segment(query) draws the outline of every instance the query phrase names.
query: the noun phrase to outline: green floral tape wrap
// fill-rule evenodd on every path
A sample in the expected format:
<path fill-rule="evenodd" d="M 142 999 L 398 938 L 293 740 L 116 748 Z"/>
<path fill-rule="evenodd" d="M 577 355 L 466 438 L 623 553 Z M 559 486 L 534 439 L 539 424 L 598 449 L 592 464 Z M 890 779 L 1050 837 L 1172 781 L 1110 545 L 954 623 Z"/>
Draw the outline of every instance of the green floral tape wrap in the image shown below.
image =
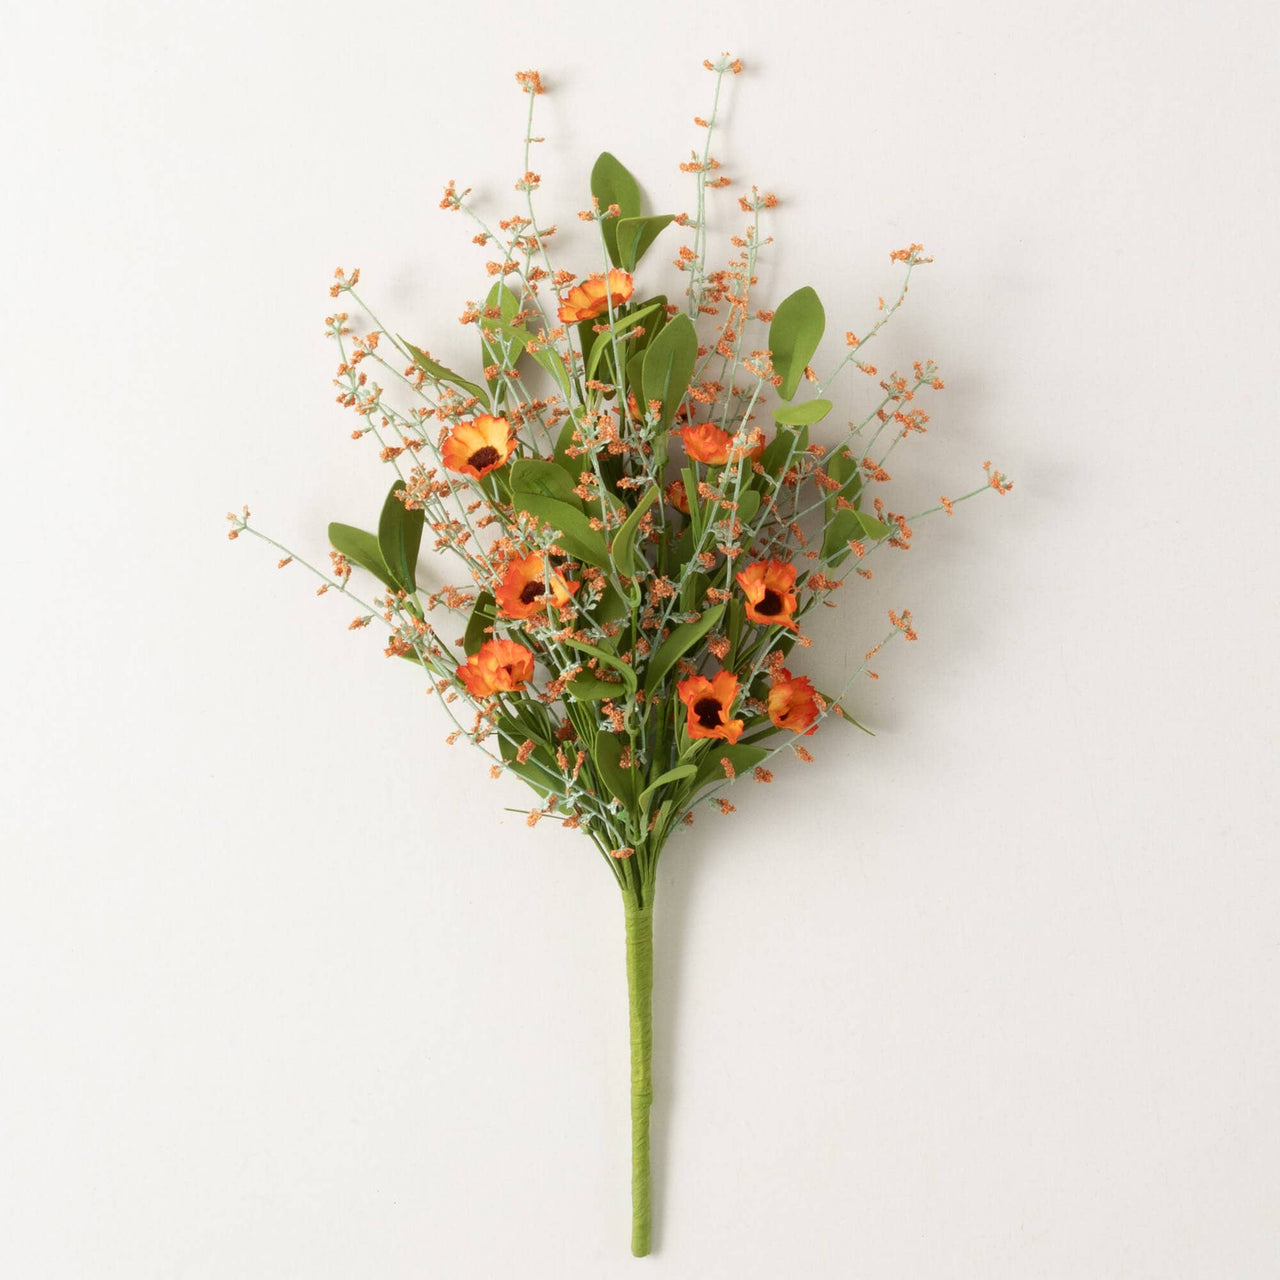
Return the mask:
<path fill-rule="evenodd" d="M 649 1254 L 651 1233 L 650 1179 L 650 1113 L 652 1102 L 652 1000 L 653 962 L 652 905 L 638 906 L 634 898 L 624 895 L 626 930 L 626 953 L 630 1022 L 632 1140 L 632 1199 L 633 1203 L 632 1252 L 637 1257 Z"/>

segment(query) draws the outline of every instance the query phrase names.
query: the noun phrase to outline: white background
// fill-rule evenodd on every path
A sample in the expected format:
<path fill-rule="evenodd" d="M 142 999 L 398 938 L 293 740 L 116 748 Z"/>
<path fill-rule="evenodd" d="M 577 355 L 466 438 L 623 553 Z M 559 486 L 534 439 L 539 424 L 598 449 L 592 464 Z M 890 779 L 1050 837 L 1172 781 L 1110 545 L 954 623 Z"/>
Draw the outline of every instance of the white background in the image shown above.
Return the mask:
<path fill-rule="evenodd" d="M 167 3 L 4 6 L 4 651 L 0 932 L 0 1273 L 17 1277 L 189 1278 L 755 1276 L 906 1278 L 1274 1277 L 1280 1270 L 1280 863 L 1277 859 L 1277 17 L 1269 3 L 561 4 Z M 748 65 L 726 88 L 718 237 L 741 227 L 732 196 L 754 181 L 779 194 L 760 303 L 812 282 L 827 303 L 829 360 L 899 278 L 888 252 L 916 239 L 937 255 L 873 354 L 883 370 L 933 356 L 948 379 L 927 435 L 894 455 L 898 510 L 972 487 L 989 457 L 1017 483 L 930 523 L 823 622 L 808 668 L 830 684 L 881 634 L 887 607 L 912 607 L 921 641 L 892 649 L 853 700 L 876 739 L 833 725 L 814 740 L 818 763 L 735 789 L 735 817 L 706 816 L 665 854 L 658 893 L 654 1258 L 629 1258 L 626 1007 L 618 895 L 585 839 L 502 810 L 529 800 L 447 732 L 412 672 L 261 544 L 226 542 L 223 512 L 248 501 L 258 523 L 307 556 L 324 558 L 327 520 L 371 523 L 389 479 L 332 400 L 333 349 L 320 336 L 332 268 L 357 265 L 384 318 L 453 363 L 473 359 L 456 315 L 489 284 L 465 223 L 435 208 L 447 178 L 472 186 L 487 217 L 515 213 L 524 104 L 511 73 L 540 67 L 541 209 L 563 227 L 566 266 L 590 270 L 575 221 L 595 152 L 611 148 L 639 175 L 652 210 L 689 207 L 685 159 L 712 85 L 699 62 L 728 48 Z M 839 413 L 851 415 L 870 387 L 844 382 Z M 681 241 L 665 232 L 649 285 Z"/>

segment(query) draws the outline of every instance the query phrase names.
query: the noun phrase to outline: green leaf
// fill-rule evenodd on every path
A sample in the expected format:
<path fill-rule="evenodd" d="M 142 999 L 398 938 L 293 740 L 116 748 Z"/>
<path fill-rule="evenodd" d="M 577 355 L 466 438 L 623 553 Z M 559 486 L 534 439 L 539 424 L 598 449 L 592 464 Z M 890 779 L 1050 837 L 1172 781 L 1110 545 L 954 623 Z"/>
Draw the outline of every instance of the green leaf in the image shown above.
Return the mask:
<path fill-rule="evenodd" d="M 566 687 L 566 691 L 576 702 L 591 702 L 617 698 L 627 693 L 627 687 L 622 683 L 602 680 L 591 672 L 583 671 L 573 678 Z"/>
<path fill-rule="evenodd" d="M 554 757 L 545 745 L 539 744 L 524 763 L 516 759 L 523 739 L 536 736 L 529 732 L 529 726 L 507 716 L 502 716 L 497 719 L 500 753 L 507 767 L 519 776 L 538 793 L 544 797 L 556 790 L 559 776 Z"/>
<path fill-rule="evenodd" d="M 496 308 L 500 311 L 501 324 L 511 327 L 513 319 L 520 311 L 519 297 L 502 281 L 496 281 L 486 297 L 485 310 Z M 480 323 L 482 328 L 491 322 L 482 317 Z"/>
<path fill-rule="evenodd" d="M 838 566 L 851 554 L 850 541 L 861 536 L 861 526 L 858 520 L 858 513 L 850 509 L 836 510 L 827 516 L 821 551 L 823 558 L 829 560 L 833 566 Z"/>
<path fill-rule="evenodd" d="M 620 763 L 623 744 L 616 735 L 609 733 L 598 733 L 591 752 L 599 781 L 608 792 L 610 798 L 616 798 L 629 808 L 634 804 L 634 778 L 631 770 L 624 770 Z"/>
<path fill-rule="evenodd" d="M 328 534 L 332 547 L 349 561 L 371 573 L 385 585 L 394 589 L 396 584 L 382 556 L 376 536 L 353 526 L 335 522 L 328 525 Z"/>
<path fill-rule="evenodd" d="M 505 284 L 498 283 L 493 286 L 486 301 L 486 309 L 498 309 L 501 315 L 496 318 L 482 316 L 479 322 L 482 340 L 482 361 L 486 365 L 508 359 L 510 365 L 514 365 L 519 356 L 526 353 L 550 374 L 562 390 L 567 393 L 570 388 L 569 378 L 562 361 L 553 347 L 542 345 L 541 335 L 529 330 L 525 322 L 515 323 L 514 318 L 519 312 L 519 299 Z M 499 385 L 499 399 L 505 391 L 505 385 Z M 539 343 L 536 349 L 530 349 L 530 343 Z M 514 349 L 504 353 L 514 343 Z"/>
<path fill-rule="evenodd" d="M 825 399 L 818 398 L 792 405 L 780 406 L 773 410 L 773 415 L 776 422 L 787 425 L 809 425 L 819 422 L 831 412 L 834 403 Z"/>
<path fill-rule="evenodd" d="M 592 528 L 585 514 L 564 502 L 538 494 L 513 493 L 512 500 L 517 513 L 523 511 L 557 531 L 556 541 L 571 555 L 584 562 L 606 569 L 609 564 L 608 551 L 602 534 Z"/>
<path fill-rule="evenodd" d="M 591 192 L 598 200 L 603 211 L 615 203 L 619 208 L 619 220 L 638 217 L 641 210 L 641 199 L 638 185 L 632 174 L 608 151 L 601 153 L 594 164 L 590 179 Z"/>
<path fill-rule="evenodd" d="M 724 612 L 725 605 L 719 604 L 703 612 L 698 620 L 681 624 L 674 628 L 655 654 L 648 667 L 645 684 L 646 691 L 653 692 L 680 657 L 705 636 L 719 621 Z"/>
<path fill-rule="evenodd" d="M 416 566 L 420 545 L 425 512 L 420 508 L 409 510 L 398 495 L 405 490 L 405 481 L 398 479 L 393 485 L 384 503 L 379 522 L 378 537 L 379 550 L 397 586 L 411 594 L 416 590 Z"/>
<path fill-rule="evenodd" d="M 582 358 L 584 369 L 588 367 L 594 369 L 601 357 L 597 355 L 595 363 L 590 362 L 596 347 L 597 339 L 603 336 L 596 332 L 594 327 L 596 319 L 579 321 L 575 327 L 578 339 L 578 346 Z"/>
<path fill-rule="evenodd" d="M 687 504 L 690 508 L 689 517 L 693 543 L 700 543 L 704 524 L 704 510 L 702 501 L 698 493 L 698 483 L 694 465 L 682 467 L 681 475 Z M 689 554 L 676 561 L 677 565 L 685 563 L 692 557 L 693 547 L 691 544 Z"/>
<path fill-rule="evenodd" d="M 870 736 L 877 736 L 874 732 L 858 721 L 834 698 L 824 693 L 818 692 L 820 696 L 828 703 L 832 718 L 845 721 Z"/>
<path fill-rule="evenodd" d="M 623 677 L 623 682 L 618 691 L 630 694 L 634 693 L 638 685 L 636 674 L 632 667 L 617 656 L 597 646 L 568 637 L 560 643 L 581 652 L 585 653 L 619 673 Z"/>
<path fill-rule="evenodd" d="M 552 729 L 548 712 L 542 704 L 533 700 L 515 700 L 512 705 L 512 713 L 518 723 L 523 725 L 528 735 L 545 747 L 552 741 Z"/>
<path fill-rule="evenodd" d="M 665 840 L 667 833 L 667 823 L 673 800 L 667 798 L 661 805 L 650 829 L 659 833 L 659 838 Z"/>
<path fill-rule="evenodd" d="M 571 415 L 565 421 L 556 442 L 554 455 L 556 464 L 565 470 L 573 485 L 578 485 L 583 470 L 589 470 L 589 466 L 584 465 L 581 456 L 569 457 L 568 449 L 576 447 L 573 436 L 578 424 Z"/>
<path fill-rule="evenodd" d="M 748 489 L 740 493 L 736 514 L 737 518 L 744 527 L 751 527 L 758 513 L 761 501 L 761 495 L 758 490 Z"/>
<path fill-rule="evenodd" d="M 602 152 L 594 164 L 590 178 L 591 193 L 597 200 L 602 214 L 614 203 L 619 207 L 619 216 L 615 218 L 603 217 L 600 223 L 601 232 L 611 261 L 616 267 L 622 265 L 618 250 L 618 229 L 621 221 L 638 217 L 642 211 L 639 187 L 631 173 L 610 153 Z"/>
<path fill-rule="evenodd" d="M 774 438 L 766 448 L 761 458 L 761 464 L 765 471 L 774 476 L 779 476 L 790 466 L 795 464 L 808 447 L 809 441 L 808 425 L 803 425 L 796 429 L 780 427 Z"/>
<path fill-rule="evenodd" d="M 848 543 L 854 539 L 868 539 L 876 543 L 891 535 L 893 531 L 889 525 L 864 512 L 847 508 L 835 510 L 829 509 L 821 554 L 834 565 L 842 563 L 851 552 Z M 835 495 L 829 495 L 829 500 Z"/>
<path fill-rule="evenodd" d="M 398 339 L 410 353 L 416 365 L 435 380 L 445 382 L 484 402 L 488 400 L 487 393 L 476 384 L 462 377 L 445 366 L 432 359 L 427 353 L 398 335 Z"/>
<path fill-rule="evenodd" d="M 861 474 L 859 464 L 847 448 L 838 448 L 831 455 L 826 470 L 830 477 L 841 484 L 839 494 L 849 499 L 853 498 L 862 486 Z M 829 501 L 834 499 L 829 494 Z"/>
<path fill-rule="evenodd" d="M 686 576 L 681 587 L 681 608 L 686 611 L 693 611 L 705 599 L 706 591 L 711 585 L 711 577 L 706 573 L 697 569 Z"/>
<path fill-rule="evenodd" d="M 642 385 L 644 401 L 656 400 L 661 401 L 660 430 L 667 430 L 686 393 L 696 365 L 698 343 L 695 329 L 688 315 L 681 314 L 669 322 L 647 348 L 642 369 Z"/>
<path fill-rule="evenodd" d="M 731 745 L 712 740 L 698 767 L 696 779 L 692 789 L 696 792 L 710 783 L 723 781 L 727 778 L 720 760 L 728 758 L 736 776 L 748 772 L 761 762 L 770 753 L 767 749 L 742 743 Z"/>
<path fill-rule="evenodd" d="M 593 342 L 586 363 L 586 376 L 589 380 L 594 377 L 602 358 L 607 354 L 612 354 L 612 343 L 609 331 L 597 334 L 592 331 Z M 615 319 L 612 330 L 613 337 L 621 338 L 662 304 L 655 302 Z M 607 316 L 603 316 L 591 323 L 600 323 L 607 320 Z"/>
<path fill-rule="evenodd" d="M 766 722 L 764 727 L 756 730 L 740 740 L 741 745 L 753 745 L 775 736 L 784 731 L 778 727 Z"/>
<path fill-rule="evenodd" d="M 865 536 L 875 541 L 879 541 L 890 535 L 891 531 L 890 526 L 874 517 L 859 511 L 854 513 L 858 520 Z"/>
<path fill-rule="evenodd" d="M 630 612 L 630 605 L 612 584 L 606 584 L 599 600 L 591 609 L 591 616 L 600 625 L 628 616 Z"/>
<path fill-rule="evenodd" d="M 635 395 L 638 409 L 643 417 L 645 409 L 642 399 L 642 374 L 645 352 L 637 349 L 628 359 L 626 363 L 626 378 L 628 391 Z"/>
<path fill-rule="evenodd" d="M 638 797 L 638 805 L 643 806 L 652 794 L 662 786 L 694 776 L 697 772 L 697 766 L 690 764 L 683 764 L 675 767 L 662 774 L 645 788 Z"/>
<path fill-rule="evenodd" d="M 782 377 L 779 393 L 783 399 L 790 400 L 795 394 L 804 371 L 817 349 L 825 328 L 825 313 L 817 294 L 810 286 L 804 286 L 787 297 L 777 308 L 770 326 L 768 344 L 771 354 L 774 372 Z"/>
<path fill-rule="evenodd" d="M 478 322 L 482 339 L 487 328 L 491 332 L 506 334 L 506 330 L 524 330 L 524 326 L 511 323 L 520 312 L 520 299 L 500 280 L 496 281 L 484 301 L 484 311 L 499 311 L 497 316 L 481 315 Z M 524 338 L 521 334 L 520 344 L 524 347 Z"/>
<path fill-rule="evenodd" d="M 825 500 L 825 525 L 822 552 L 835 565 L 843 562 L 849 554 L 848 544 L 853 538 L 866 536 L 863 526 L 861 514 L 848 506 L 841 506 L 841 498 L 847 503 L 854 500 L 862 485 L 861 474 L 858 463 L 844 447 L 833 452 L 826 469 L 827 474 L 842 487 L 828 493 Z"/>
<path fill-rule="evenodd" d="M 743 627 L 746 621 L 745 609 L 740 599 L 734 598 L 728 602 L 728 624 L 726 631 L 730 646 L 730 663 L 736 663 L 739 657 L 739 645 Z"/>
<path fill-rule="evenodd" d="M 527 354 L 549 374 L 564 393 L 568 396 L 570 389 L 570 379 L 563 362 L 554 347 L 546 345 L 540 345 L 535 349 L 526 348 Z M 538 335 L 530 334 L 525 342 L 538 341 Z"/>
<path fill-rule="evenodd" d="M 578 509 L 582 510 L 582 502 L 573 491 L 574 484 L 565 469 L 556 463 L 537 459 L 518 459 L 512 463 L 510 470 L 510 486 L 513 493 L 540 495 L 558 500 Z"/>
<path fill-rule="evenodd" d="M 496 607 L 493 595 L 487 591 L 482 591 L 477 598 L 468 621 L 464 639 L 464 650 L 468 657 L 476 653 L 490 636 L 486 629 L 493 625 L 496 615 Z"/>
<path fill-rule="evenodd" d="M 673 221 L 675 215 L 653 215 L 645 217 L 622 217 L 617 222 L 615 234 L 617 249 L 617 264 L 629 272 L 634 272 L 638 263 L 662 230 Z"/>
<path fill-rule="evenodd" d="M 638 341 L 638 346 L 643 347 L 649 345 L 668 323 L 667 312 L 668 299 L 666 295 L 657 295 L 653 298 L 646 300 L 646 306 L 648 302 L 656 303 L 658 309 L 651 324 L 645 324 L 646 332 Z"/>
<path fill-rule="evenodd" d="M 490 290 L 485 303 L 485 311 L 498 309 L 499 317 L 482 316 L 478 322 L 481 333 L 481 357 L 483 366 L 498 365 L 500 369 L 492 379 L 485 378 L 492 389 L 496 406 L 500 409 L 506 397 L 509 383 L 501 370 L 514 368 L 533 336 L 522 323 L 516 324 L 513 319 L 520 311 L 519 297 L 504 283 L 497 280 Z M 534 352 L 535 359 L 547 353 Z"/>
<path fill-rule="evenodd" d="M 635 578 L 637 569 L 635 558 L 635 540 L 642 518 L 648 510 L 658 499 L 660 492 L 657 486 L 651 486 L 617 532 L 612 543 L 611 554 L 615 566 L 619 574 L 628 578 Z"/>

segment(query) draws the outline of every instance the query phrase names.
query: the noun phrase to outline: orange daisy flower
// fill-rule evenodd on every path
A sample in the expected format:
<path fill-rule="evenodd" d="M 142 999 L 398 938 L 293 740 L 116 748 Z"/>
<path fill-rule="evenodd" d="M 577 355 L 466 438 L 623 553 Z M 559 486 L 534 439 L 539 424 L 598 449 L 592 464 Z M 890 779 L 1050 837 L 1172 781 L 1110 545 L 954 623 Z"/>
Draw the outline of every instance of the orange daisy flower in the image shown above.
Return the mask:
<path fill-rule="evenodd" d="M 600 274 L 591 274 L 585 281 L 569 290 L 566 299 L 558 311 L 558 319 L 563 323 L 574 323 L 595 318 L 611 308 L 616 309 L 632 298 L 634 289 L 632 277 L 626 272 L 615 268 L 609 271 L 607 276 Z"/>
<path fill-rule="evenodd" d="M 455 426 L 446 438 L 442 447 L 442 461 L 447 469 L 479 479 L 504 464 L 516 448 L 517 440 L 506 419 L 489 415 L 481 415 L 472 420 L 464 421 Z"/>
<path fill-rule="evenodd" d="M 728 462 L 733 438 L 731 434 L 720 429 L 708 422 L 693 426 L 687 426 L 673 433 L 680 436 L 683 441 L 689 458 L 707 465 L 722 466 Z"/>
<path fill-rule="evenodd" d="M 763 562 L 754 562 L 735 575 L 747 598 L 746 615 L 751 621 L 761 624 L 776 624 L 798 631 L 798 625 L 793 616 L 798 603 L 794 588 L 797 573 L 794 564 L 771 559 Z"/>
<path fill-rule="evenodd" d="M 730 709 L 738 694 L 739 679 L 729 671 L 721 670 L 710 680 L 698 675 L 677 683 L 678 696 L 687 708 L 687 730 L 691 738 L 721 739 L 731 744 L 736 743 L 744 728 L 744 720 L 729 718 Z"/>
<path fill-rule="evenodd" d="M 771 684 L 767 698 L 767 707 L 772 722 L 779 728 L 789 729 L 798 734 L 809 736 L 816 732 L 820 710 L 812 683 L 807 677 L 793 677 L 787 668 L 779 668 Z"/>
<path fill-rule="evenodd" d="M 534 657 L 530 650 L 516 642 L 505 639 L 493 639 L 483 644 L 477 652 L 468 657 L 466 663 L 457 667 L 456 675 L 474 697 L 486 697 L 497 692 L 511 692 L 521 688 L 532 679 L 534 671 Z"/>
<path fill-rule="evenodd" d="M 733 435 L 708 422 L 695 425 L 688 425 L 674 432 L 683 440 L 688 458 L 708 465 L 725 466 L 734 456 Z M 759 460 L 764 448 L 762 437 L 756 432 L 758 442 L 746 451 L 751 460 Z"/>
<path fill-rule="evenodd" d="M 683 480 L 679 479 L 673 481 L 667 486 L 665 491 L 666 497 L 671 506 L 685 515 L 690 515 L 690 507 L 687 492 Z"/>
<path fill-rule="evenodd" d="M 569 604 L 580 583 L 568 580 L 553 570 L 548 574 L 544 555 L 534 553 L 512 561 L 494 594 L 499 611 L 506 617 L 527 619 L 543 611 L 546 605 L 547 583 L 549 579 L 552 601 L 558 609 Z"/>

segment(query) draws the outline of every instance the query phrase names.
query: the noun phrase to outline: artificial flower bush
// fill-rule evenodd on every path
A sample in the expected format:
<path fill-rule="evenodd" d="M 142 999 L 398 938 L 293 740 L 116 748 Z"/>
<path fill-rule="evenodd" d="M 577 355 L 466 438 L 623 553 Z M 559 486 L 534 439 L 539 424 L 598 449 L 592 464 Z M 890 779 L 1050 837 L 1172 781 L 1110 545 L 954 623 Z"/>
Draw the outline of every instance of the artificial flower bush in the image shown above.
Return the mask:
<path fill-rule="evenodd" d="M 796 289 L 768 311 L 755 302 L 762 217 L 777 201 L 754 187 L 737 199 L 743 222 L 727 266 L 712 268 L 707 252 L 707 193 L 730 185 L 709 149 L 717 112 L 697 121 L 706 141 L 681 167 L 697 184 L 694 214 L 646 213 L 634 178 L 613 155 L 601 154 L 590 174 L 591 203 L 577 215 L 595 229 L 598 251 L 571 270 L 551 263 L 552 228 L 535 215 L 532 119 L 541 76 L 529 71 L 516 76 L 529 100 L 520 211 L 491 229 L 451 181 L 441 205 L 472 219 L 494 284 L 460 319 L 476 334 L 476 369 L 459 374 L 377 321 L 359 333 L 344 309 L 325 322 L 339 352 L 338 397 L 396 477 L 374 530 L 331 524 L 332 563 L 321 585 L 360 603 L 352 628 L 387 627 L 386 653 L 424 671 L 454 730 L 490 756 L 492 776 L 513 775 L 535 793 L 528 824 L 551 818 L 583 833 L 622 890 L 632 1044 L 633 1252 L 649 1251 L 652 931 L 657 866 L 668 840 L 706 802 L 730 814 L 726 789 L 743 775 L 768 783 L 775 756 L 811 761 L 806 744 L 832 715 L 853 722 L 842 701 L 888 638 L 915 639 L 910 612 L 897 613 L 842 690 L 821 692 L 807 673 L 805 617 L 862 577 L 885 549 L 909 549 L 915 520 L 953 507 L 960 497 L 908 518 L 887 508 L 887 455 L 929 421 L 918 397 L 943 385 L 932 361 L 881 376 L 863 350 L 905 298 L 913 270 L 928 260 L 916 244 L 891 256 L 903 269 L 898 294 L 823 377 L 809 367 L 825 331 L 825 310 L 813 288 Z M 858 371 L 878 391 L 866 412 L 818 440 L 818 427 L 836 408 L 826 393 L 843 370 Z M 688 285 L 675 301 L 647 289 L 643 261 L 672 225 L 687 237 L 674 258 Z M 418 563 L 422 537 L 459 580 L 421 579 Z M 356 292 L 360 273 L 339 271 L 330 293 L 372 317 Z M 742 69 L 727 57 L 710 63 L 718 105 L 724 76 Z M 232 519 L 231 536 L 259 533 L 246 510 Z M 965 497 L 1010 484 L 988 465 L 985 481 Z M 367 604 L 355 569 L 376 583 Z"/>

